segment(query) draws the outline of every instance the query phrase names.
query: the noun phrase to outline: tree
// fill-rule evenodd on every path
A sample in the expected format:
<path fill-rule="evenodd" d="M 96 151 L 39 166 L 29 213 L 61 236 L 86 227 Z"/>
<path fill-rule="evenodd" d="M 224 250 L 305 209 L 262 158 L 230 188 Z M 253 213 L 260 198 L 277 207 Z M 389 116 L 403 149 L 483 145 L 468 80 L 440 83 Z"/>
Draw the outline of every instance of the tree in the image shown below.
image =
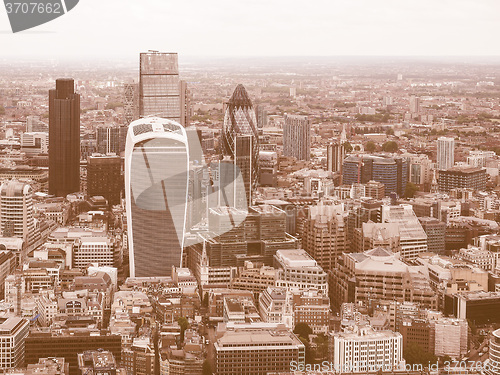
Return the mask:
<path fill-rule="evenodd" d="M 415 194 L 419 189 L 420 188 L 416 185 L 410 182 L 407 182 L 404 195 L 406 199 L 407 198 L 413 198 Z"/>
<path fill-rule="evenodd" d="M 347 141 L 343 144 L 346 154 L 347 153 L 348 153 L 352 152 L 353 148 L 351 144 Z"/>
<path fill-rule="evenodd" d="M 189 327 L 189 323 L 186 317 L 179 317 L 177 321 L 180 327 L 181 331 L 181 335 L 180 340 L 181 338 L 181 343 L 184 342 L 184 336 L 185 330 Z"/>
<path fill-rule="evenodd" d="M 355 145 L 354 147 L 354 151 L 361 151 L 361 147 L 359 145 Z"/>
<path fill-rule="evenodd" d="M 202 372 L 203 375 L 212 375 L 213 373 L 212 367 L 209 361 L 207 360 L 206 359 L 203 363 Z"/>
<path fill-rule="evenodd" d="M 398 144 L 394 141 L 386 141 L 382 146 L 382 150 L 386 152 L 394 152 L 398 150 Z"/>
<path fill-rule="evenodd" d="M 0 105 L 0 115 L 5 115 L 6 112 L 4 106 Z"/>
<path fill-rule="evenodd" d="M 386 134 L 389 135 L 394 135 L 394 130 L 393 128 L 389 128 L 386 130 Z"/>
<path fill-rule="evenodd" d="M 209 303 L 209 297 L 208 292 L 205 292 L 202 302 L 202 306 L 204 307 L 208 307 Z"/>
<path fill-rule="evenodd" d="M 305 338 L 307 341 L 309 338 L 309 334 L 311 334 L 313 332 L 311 328 L 310 328 L 308 324 L 301 322 L 295 326 L 294 333 L 295 333 L 301 337 Z"/>
<path fill-rule="evenodd" d="M 376 149 L 376 144 L 372 141 L 368 141 L 365 146 L 365 150 L 370 153 L 374 152 Z"/>

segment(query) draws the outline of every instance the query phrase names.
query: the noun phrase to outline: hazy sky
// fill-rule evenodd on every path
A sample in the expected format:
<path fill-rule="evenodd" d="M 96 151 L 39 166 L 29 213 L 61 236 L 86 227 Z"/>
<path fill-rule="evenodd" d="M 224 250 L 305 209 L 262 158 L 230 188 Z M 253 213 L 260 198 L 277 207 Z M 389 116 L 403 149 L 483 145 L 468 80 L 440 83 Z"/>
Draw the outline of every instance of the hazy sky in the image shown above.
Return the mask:
<path fill-rule="evenodd" d="M 139 52 L 154 49 L 167 52 L 177 52 L 183 56 L 303 56 L 361 55 L 500 55 L 500 0 L 311 0 L 307 1 L 285 0 L 80 0 L 79 4 L 66 15 L 29 31 L 12 34 L 6 13 L 0 4 L 0 57 L 69 58 L 119 57 L 136 60 Z"/>

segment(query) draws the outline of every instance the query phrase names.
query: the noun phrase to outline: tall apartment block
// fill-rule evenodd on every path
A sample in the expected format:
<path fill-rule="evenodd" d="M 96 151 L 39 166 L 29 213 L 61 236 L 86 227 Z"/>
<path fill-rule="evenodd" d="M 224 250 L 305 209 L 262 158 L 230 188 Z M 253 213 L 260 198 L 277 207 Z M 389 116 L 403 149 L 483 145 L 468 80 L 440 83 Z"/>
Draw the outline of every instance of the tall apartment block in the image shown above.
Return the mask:
<path fill-rule="evenodd" d="M 285 123 L 283 129 L 283 151 L 285 156 L 295 157 L 298 160 L 310 161 L 311 128 L 310 119 L 306 116 L 294 115 L 285 114 Z"/>
<path fill-rule="evenodd" d="M 188 126 L 189 116 L 189 92 L 185 82 L 180 81 L 178 70 L 178 57 L 177 53 L 166 53 L 155 51 L 148 51 L 150 52 L 140 54 L 139 108 L 139 116 L 144 117 L 153 116 L 165 118 L 179 123 L 184 126 Z"/>
<path fill-rule="evenodd" d="M 341 172 L 342 170 L 343 161 L 346 155 L 345 149 L 344 145 L 340 142 L 330 143 L 327 147 L 327 170 L 333 172 Z"/>
<path fill-rule="evenodd" d="M 454 155 L 455 141 L 453 138 L 441 137 L 437 141 L 437 168 L 440 170 L 445 170 L 453 167 L 454 163 Z"/>
<path fill-rule="evenodd" d="M 80 191 L 80 95 L 74 92 L 74 79 L 56 79 L 56 90 L 49 90 L 49 194 L 64 197 L 68 194 Z"/>

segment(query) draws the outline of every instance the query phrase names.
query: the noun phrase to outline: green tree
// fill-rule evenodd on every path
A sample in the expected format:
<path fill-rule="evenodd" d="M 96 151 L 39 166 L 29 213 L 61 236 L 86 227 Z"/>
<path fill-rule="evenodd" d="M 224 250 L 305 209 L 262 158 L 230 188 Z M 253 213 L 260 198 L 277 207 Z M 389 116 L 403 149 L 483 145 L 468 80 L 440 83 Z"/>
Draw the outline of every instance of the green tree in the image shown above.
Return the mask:
<path fill-rule="evenodd" d="M 177 321 L 180 327 L 181 331 L 180 333 L 181 335 L 180 340 L 181 338 L 181 343 L 184 342 L 184 338 L 185 330 L 189 327 L 189 323 L 187 318 L 185 317 L 179 317 Z"/>
<path fill-rule="evenodd" d="M 202 372 L 203 375 L 212 375 L 213 373 L 212 367 L 209 361 L 207 360 L 206 359 L 203 363 Z"/>
<path fill-rule="evenodd" d="M 410 182 L 407 182 L 404 195 L 406 199 L 407 198 L 413 198 L 415 194 L 419 189 L 420 188 L 416 185 Z"/>
<path fill-rule="evenodd" d="M 386 130 L 386 134 L 389 135 L 394 135 L 394 130 L 393 128 L 389 128 Z"/>
<path fill-rule="evenodd" d="M 355 145 L 354 147 L 354 151 L 361 151 L 361 147 L 359 145 Z"/>
<path fill-rule="evenodd" d="M 0 105 L 0 115 L 5 115 L 6 112 L 4 106 Z"/>
<path fill-rule="evenodd" d="M 352 152 L 353 148 L 351 144 L 347 141 L 343 144 L 346 154 L 347 153 L 348 153 Z"/>
<path fill-rule="evenodd" d="M 399 149 L 398 144 L 394 141 L 386 141 L 382 146 L 382 150 L 386 152 L 394 152 L 398 150 Z"/>
<path fill-rule="evenodd" d="M 301 337 L 305 338 L 307 340 L 309 339 L 309 335 L 313 332 L 311 328 L 310 328 L 308 324 L 301 322 L 295 326 L 294 333 L 295 333 Z"/>
<path fill-rule="evenodd" d="M 365 146 L 365 150 L 370 153 L 374 152 L 376 149 L 376 144 L 372 141 L 368 141 Z"/>
<path fill-rule="evenodd" d="M 204 307 L 208 307 L 209 303 L 209 296 L 207 291 L 204 295 L 202 302 L 202 306 Z"/>

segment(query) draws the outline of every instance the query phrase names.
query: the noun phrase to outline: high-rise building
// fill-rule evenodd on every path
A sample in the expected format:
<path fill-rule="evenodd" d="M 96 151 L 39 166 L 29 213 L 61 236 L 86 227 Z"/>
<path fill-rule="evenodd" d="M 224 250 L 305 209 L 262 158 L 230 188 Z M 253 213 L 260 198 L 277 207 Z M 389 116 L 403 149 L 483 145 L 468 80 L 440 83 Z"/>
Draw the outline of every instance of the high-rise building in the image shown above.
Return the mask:
<path fill-rule="evenodd" d="M 408 178 L 408 159 L 397 157 L 393 158 L 370 155 L 357 156 L 351 155 L 344 159 L 343 166 L 343 184 L 348 185 L 359 183 L 367 183 L 372 180 L 379 182 L 385 185 L 385 194 L 396 193 L 400 196 L 404 195 Z"/>
<path fill-rule="evenodd" d="M 117 155 L 124 151 L 125 147 L 126 135 L 128 128 L 125 126 L 111 126 L 99 126 L 96 131 L 97 151 L 98 153 L 105 154 L 113 153 Z"/>
<path fill-rule="evenodd" d="M 420 97 L 414 96 L 414 95 L 410 97 L 409 109 L 411 114 L 414 115 L 418 115 L 420 112 Z"/>
<path fill-rule="evenodd" d="M 445 242 L 446 224 L 438 219 L 431 217 L 420 217 L 419 220 L 427 236 L 427 241 L 428 251 L 433 253 L 440 254 L 444 253 L 445 249 Z"/>
<path fill-rule="evenodd" d="M 342 172 L 342 167 L 344 158 L 346 154 L 344 145 L 339 142 L 334 143 L 330 143 L 327 147 L 327 170 L 333 172 Z"/>
<path fill-rule="evenodd" d="M 176 122 L 188 127 L 190 119 L 190 96 L 189 91 L 185 82 L 179 80 L 178 65 L 178 57 L 177 53 L 166 53 L 155 51 L 148 51 L 150 52 L 140 54 L 140 71 L 139 94 L 139 117 L 155 116 L 165 118 Z"/>
<path fill-rule="evenodd" d="M 222 139 L 222 149 L 223 153 L 231 158 L 242 174 L 246 192 L 247 204 L 252 205 L 252 193 L 256 186 L 259 176 L 258 170 L 259 148 L 257 124 L 254 108 L 246 90 L 243 85 L 239 84 L 234 91 L 226 106 L 223 126 Z"/>
<path fill-rule="evenodd" d="M 2 344 L 0 347 L 0 368 L 4 369 L 20 367 L 24 365 L 25 353 L 25 341 L 29 331 L 29 324 L 28 320 L 16 317 L 0 318 L 0 340 Z"/>
<path fill-rule="evenodd" d="M 68 194 L 80 191 L 80 95 L 74 92 L 74 79 L 56 79 L 56 90 L 49 90 L 49 194 L 65 197 Z"/>
<path fill-rule="evenodd" d="M 125 188 L 130 265 L 130 277 L 151 276 L 169 276 L 173 265 L 179 267 L 181 263 L 186 222 L 189 175 L 188 143 L 185 129 L 180 124 L 162 118 L 153 117 L 138 120 L 130 124 L 125 151 Z"/>
<path fill-rule="evenodd" d="M 128 83 L 124 85 L 123 100 L 124 98 L 124 125 L 127 126 L 133 121 L 137 120 L 139 117 L 139 85 L 136 83 Z"/>
<path fill-rule="evenodd" d="M 440 170 L 445 170 L 453 167 L 454 163 L 454 154 L 455 142 L 454 138 L 439 137 L 437 141 L 437 168 Z"/>
<path fill-rule="evenodd" d="M 22 238 L 26 246 L 31 245 L 38 238 L 33 215 L 32 189 L 28 184 L 14 180 L 3 183 L 0 187 L 0 223 L 1 235 L 4 237 L 15 237 Z"/>
<path fill-rule="evenodd" d="M 324 205 L 320 203 L 318 206 L 311 206 L 308 211 L 308 215 L 302 226 L 301 235 L 303 248 L 312 256 L 325 271 L 333 269 L 337 259 L 343 252 L 347 251 L 347 234 L 344 222 L 343 210 L 341 205 Z"/>
<path fill-rule="evenodd" d="M 285 114 L 285 121 L 283 129 L 283 148 L 284 156 L 290 156 L 300 160 L 310 161 L 311 125 L 308 116 L 292 115 Z"/>
<path fill-rule="evenodd" d="M 121 158 L 118 156 L 111 156 L 95 155 L 88 158 L 87 171 L 87 194 L 89 197 L 96 196 L 104 196 L 110 205 L 115 205 L 120 203 L 121 198 L 121 194 L 123 190 L 123 177 L 121 171 Z"/>

